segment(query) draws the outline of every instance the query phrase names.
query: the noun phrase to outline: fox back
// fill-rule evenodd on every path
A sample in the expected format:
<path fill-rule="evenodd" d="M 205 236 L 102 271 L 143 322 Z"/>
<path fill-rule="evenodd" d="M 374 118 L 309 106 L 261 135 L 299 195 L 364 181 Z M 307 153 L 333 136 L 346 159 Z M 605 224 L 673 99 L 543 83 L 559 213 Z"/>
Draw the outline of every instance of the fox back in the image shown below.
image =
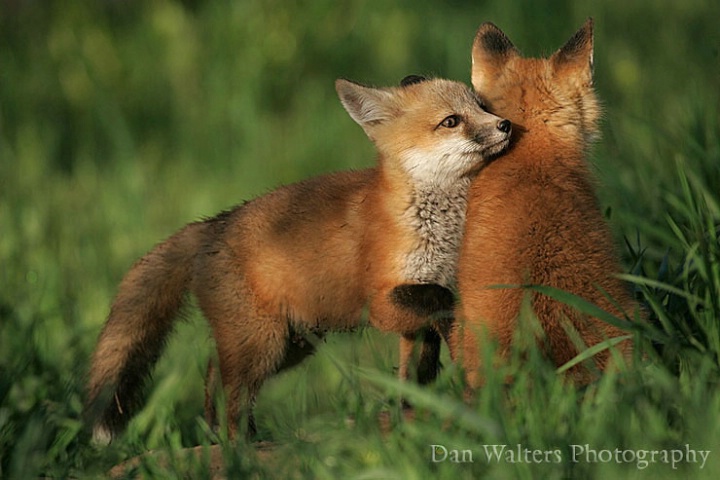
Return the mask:
<path fill-rule="evenodd" d="M 615 277 L 621 270 L 611 234 L 595 195 L 595 183 L 585 159 L 588 146 L 598 134 L 599 105 L 592 86 L 592 23 L 591 19 L 563 47 L 548 58 L 523 58 L 502 31 L 488 22 L 480 27 L 473 46 L 472 83 L 490 110 L 511 120 L 515 126 L 514 143 L 509 152 L 482 171 L 471 188 L 467 214 L 467 228 L 460 255 L 458 279 L 461 302 L 459 317 L 466 323 L 453 334 L 450 347 L 462 353 L 471 386 L 477 386 L 479 359 L 477 332 L 483 329 L 499 342 L 501 353 L 506 352 L 518 329 L 518 318 L 526 291 L 520 288 L 488 288 L 494 285 L 545 285 L 573 293 L 616 315 L 632 317 L 638 308 L 627 286 Z M 538 293 L 532 293 L 531 304 L 543 331 L 546 350 L 557 365 L 564 364 L 585 348 L 610 338 L 622 336 L 625 332 L 597 319 L 584 316 L 570 307 Z M 590 379 L 587 370 L 577 367 L 570 373 L 581 382 Z M 607 351 L 596 356 L 596 365 L 602 369 L 608 365 L 609 355 Z M 626 341 L 618 348 L 629 353 L 630 344 Z"/>

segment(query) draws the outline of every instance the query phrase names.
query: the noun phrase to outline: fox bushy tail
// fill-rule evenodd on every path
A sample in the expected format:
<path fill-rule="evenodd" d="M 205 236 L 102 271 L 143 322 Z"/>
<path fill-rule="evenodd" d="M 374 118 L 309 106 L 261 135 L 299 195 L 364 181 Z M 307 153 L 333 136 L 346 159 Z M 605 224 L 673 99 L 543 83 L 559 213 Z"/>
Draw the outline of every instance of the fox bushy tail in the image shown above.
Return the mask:
<path fill-rule="evenodd" d="M 167 338 L 172 330 L 192 281 L 195 257 L 201 245 L 205 223 L 198 222 L 187 226 L 157 246 L 134 264 L 121 283 L 106 323 L 100 335 L 92 360 L 89 376 L 87 401 L 85 411 L 87 420 L 92 424 L 94 442 L 107 443 L 124 428 L 141 403 L 143 385 L 163 350 Z"/>

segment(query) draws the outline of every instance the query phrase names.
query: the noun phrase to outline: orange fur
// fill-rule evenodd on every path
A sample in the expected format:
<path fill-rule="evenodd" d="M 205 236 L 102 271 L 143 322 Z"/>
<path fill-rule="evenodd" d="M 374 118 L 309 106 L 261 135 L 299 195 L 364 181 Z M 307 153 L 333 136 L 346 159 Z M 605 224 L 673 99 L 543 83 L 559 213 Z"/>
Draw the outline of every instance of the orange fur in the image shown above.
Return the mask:
<path fill-rule="evenodd" d="M 474 180 L 468 202 L 467 223 L 458 266 L 458 281 L 461 303 L 450 341 L 452 356 L 461 358 L 470 388 L 477 388 L 483 382 L 479 375 L 481 360 L 479 336 L 482 330 L 498 341 L 501 355 L 506 354 L 519 327 L 518 320 L 524 295 L 531 294 L 531 304 L 544 333 L 547 352 L 558 367 L 572 359 L 579 351 L 565 332 L 568 322 L 577 331 L 586 347 L 627 333 L 595 318 L 588 318 L 570 307 L 538 293 L 529 293 L 521 289 L 492 289 L 492 285 L 546 285 L 573 293 L 616 315 L 633 317 L 638 307 L 627 286 L 615 276 L 621 269 L 611 234 L 594 193 L 595 185 L 585 159 L 589 141 L 598 134 L 597 121 L 600 111 L 592 86 L 592 23 L 590 19 L 564 47 L 547 59 L 523 58 L 505 35 L 491 23 L 480 26 L 473 47 L 472 81 L 476 90 L 486 101 L 490 110 L 511 120 L 515 126 L 515 141 L 507 154 L 489 165 Z M 588 370 L 578 365 L 569 373 L 584 383 L 591 378 Z M 607 351 L 594 357 L 599 368 L 606 368 L 611 357 Z M 627 340 L 617 347 L 629 355 L 631 343 Z"/>
<path fill-rule="evenodd" d="M 344 106 L 378 147 L 378 168 L 325 175 L 283 187 L 208 220 L 189 225 L 152 250 L 133 266 L 122 282 L 92 359 L 87 407 L 97 440 L 106 441 L 122 429 L 140 403 L 140 387 L 160 354 L 187 292 L 194 294 L 213 331 L 217 347 L 221 379 L 227 395 L 228 429 L 234 437 L 243 402 L 248 409 L 248 434 L 254 433 L 255 425 L 251 409 L 261 384 L 276 371 L 294 365 L 314 350 L 304 335 L 357 327 L 367 304 L 370 324 L 386 331 L 408 334 L 429 325 L 430 315 L 395 303 L 391 291 L 400 284 L 440 284 L 453 275 L 458 246 L 448 249 L 425 231 L 428 223 L 455 232 L 458 245 L 464 223 L 464 197 L 473 177 L 487 158 L 505 149 L 509 139 L 509 123 L 483 111 L 474 93 L 463 84 L 436 79 L 385 89 L 375 89 L 339 80 L 336 87 Z M 418 202 L 426 197 L 438 200 L 446 190 L 462 196 L 462 217 L 450 226 L 438 218 L 437 206 Z"/>

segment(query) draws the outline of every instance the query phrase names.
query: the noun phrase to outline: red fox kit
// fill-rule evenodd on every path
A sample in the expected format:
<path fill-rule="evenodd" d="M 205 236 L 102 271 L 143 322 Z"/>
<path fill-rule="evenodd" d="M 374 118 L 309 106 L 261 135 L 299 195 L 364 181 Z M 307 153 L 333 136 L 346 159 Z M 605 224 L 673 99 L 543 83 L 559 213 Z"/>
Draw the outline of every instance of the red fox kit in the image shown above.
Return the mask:
<path fill-rule="evenodd" d="M 445 80 L 411 77 L 395 88 L 370 88 L 339 79 L 335 86 L 346 110 L 377 146 L 378 167 L 359 171 L 328 174 L 283 187 L 208 220 L 189 224 L 141 258 L 129 271 L 121 283 L 92 359 L 87 408 L 96 441 L 108 441 L 124 427 L 141 402 L 141 387 L 161 351 L 187 293 L 193 293 L 211 327 L 217 345 L 221 378 L 227 397 L 228 429 L 234 438 L 242 406 L 248 409 L 248 435 L 256 430 L 251 406 L 263 382 L 272 374 L 303 359 L 313 349 L 296 340 L 304 335 L 359 326 L 364 306 L 369 306 L 369 323 L 381 330 L 403 334 L 417 331 L 430 323 L 430 312 L 451 306 L 439 304 L 435 292 L 454 278 L 455 261 L 464 224 L 465 199 L 471 180 L 488 158 L 500 153 L 508 146 L 511 124 L 485 111 L 474 92 L 462 84 Z"/>
<path fill-rule="evenodd" d="M 472 185 L 468 201 L 467 222 L 459 259 L 458 284 L 461 303 L 450 341 L 451 351 L 461 358 L 471 389 L 481 383 L 478 373 L 480 358 L 477 334 L 483 329 L 498 341 L 501 355 L 506 352 L 518 327 L 518 317 L 525 292 L 521 289 L 487 288 L 493 285 L 546 285 L 573 293 L 616 315 L 633 317 L 638 307 L 627 286 L 615 276 L 621 269 L 611 234 L 594 193 L 594 182 L 585 158 L 589 143 L 598 133 L 597 121 L 600 111 L 592 86 L 593 43 L 591 19 L 559 50 L 547 59 L 523 58 L 502 31 L 489 22 L 481 26 L 473 44 L 472 84 L 487 103 L 489 110 L 510 120 L 517 126 L 514 144 L 508 153 L 482 170 Z M 566 329 L 575 331 L 586 347 L 610 338 L 622 336 L 625 332 L 599 320 L 582 315 L 571 307 L 534 292 L 531 299 L 533 309 L 544 331 L 546 351 L 558 366 L 572 359 L 579 351 Z M 590 380 L 589 371 L 579 366 L 571 370 L 572 377 L 581 382 Z M 594 357 L 600 370 L 608 365 L 610 354 L 606 351 Z M 626 354 L 630 352 L 631 344 L 627 340 L 617 347 Z"/>

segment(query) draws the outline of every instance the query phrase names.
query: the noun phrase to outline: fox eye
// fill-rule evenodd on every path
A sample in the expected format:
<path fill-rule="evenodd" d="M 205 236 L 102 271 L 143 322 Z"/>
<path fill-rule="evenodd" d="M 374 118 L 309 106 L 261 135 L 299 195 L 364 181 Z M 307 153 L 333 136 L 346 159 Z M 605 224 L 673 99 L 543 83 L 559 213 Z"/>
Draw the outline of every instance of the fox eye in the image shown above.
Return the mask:
<path fill-rule="evenodd" d="M 454 128 L 459 125 L 461 121 L 461 117 L 457 115 L 451 115 L 442 120 L 441 124 L 440 122 L 440 126 L 447 128 Z"/>

